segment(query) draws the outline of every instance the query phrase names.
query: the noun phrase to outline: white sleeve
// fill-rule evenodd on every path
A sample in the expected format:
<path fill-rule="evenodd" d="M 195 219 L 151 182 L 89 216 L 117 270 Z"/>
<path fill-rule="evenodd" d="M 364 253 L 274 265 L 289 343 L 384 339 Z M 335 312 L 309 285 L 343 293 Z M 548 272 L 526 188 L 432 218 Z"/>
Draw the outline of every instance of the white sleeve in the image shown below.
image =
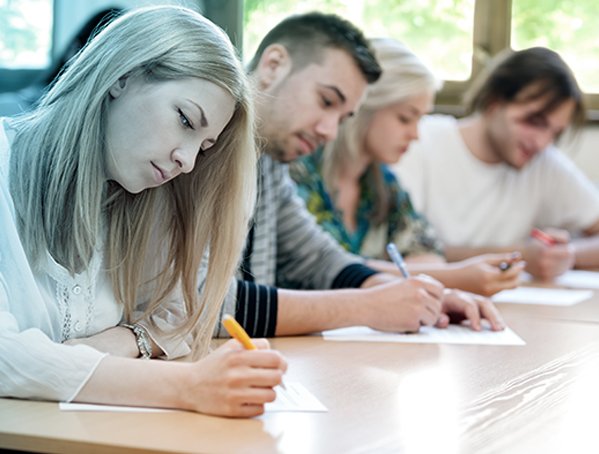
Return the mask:
<path fill-rule="evenodd" d="M 58 309 L 43 300 L 38 289 L 15 226 L 10 195 L 6 184 L 0 183 L 0 396 L 54 400 L 72 400 L 87 381 L 105 354 L 87 346 L 67 346 L 54 341 L 56 334 L 51 321 L 51 313 Z"/>
<path fill-rule="evenodd" d="M 62 401 L 70 401 L 75 397 L 90 377 L 105 354 L 85 345 L 70 346 L 56 343 L 49 339 L 47 335 L 37 328 L 30 328 L 20 331 L 16 320 L 6 309 L 0 309 L 0 396 Z"/>
<path fill-rule="evenodd" d="M 557 149 L 552 147 L 545 152 L 546 164 L 543 175 L 538 178 L 546 182 L 544 192 L 546 196 L 543 201 L 543 209 L 539 211 L 541 214 L 540 227 L 558 227 L 574 232 L 579 232 L 595 224 L 599 219 L 599 190 L 571 160 Z"/>

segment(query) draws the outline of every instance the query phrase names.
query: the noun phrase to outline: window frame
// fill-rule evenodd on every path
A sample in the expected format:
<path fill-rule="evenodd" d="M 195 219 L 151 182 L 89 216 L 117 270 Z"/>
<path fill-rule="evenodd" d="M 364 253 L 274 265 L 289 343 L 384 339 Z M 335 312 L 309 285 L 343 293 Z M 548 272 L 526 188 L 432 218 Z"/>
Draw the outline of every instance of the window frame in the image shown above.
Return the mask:
<path fill-rule="evenodd" d="M 465 112 L 461 102 L 463 95 L 489 59 L 502 50 L 511 46 L 511 30 L 512 0 L 475 0 L 473 26 L 472 60 L 471 75 L 467 80 L 462 81 L 446 80 L 441 91 L 437 94 L 435 107 L 435 111 L 460 116 Z M 244 0 L 229 0 L 225 3 L 220 0 L 193 0 L 199 5 L 206 15 L 225 30 L 238 50 L 242 54 Z M 587 118 L 589 122 L 599 123 L 599 93 L 585 93 L 585 99 L 587 103 Z M 54 0 L 54 14 L 57 14 L 57 6 Z M 53 35 L 52 46 L 57 38 Z M 35 74 L 41 71 L 27 71 Z"/>
<path fill-rule="evenodd" d="M 485 65 L 491 58 L 504 49 L 511 47 L 512 0 L 475 0 L 473 26 L 472 60 L 471 73 L 469 79 L 463 81 L 445 80 L 442 88 L 436 97 L 435 112 L 445 113 L 460 116 L 464 114 L 464 108 L 462 104 L 462 99 L 464 94 Z M 599 123 L 599 93 L 584 93 L 587 106 L 587 122 Z M 235 34 L 228 33 L 237 38 L 236 43 L 241 52 L 243 25 L 244 4 L 243 0 L 234 0 L 240 15 Z M 208 5 L 219 0 L 205 0 Z"/>
<path fill-rule="evenodd" d="M 475 5 L 473 29 L 472 70 L 470 78 L 464 81 L 445 81 L 442 89 L 438 94 L 436 100 L 435 111 L 459 116 L 465 112 L 461 102 L 463 95 L 488 61 L 495 55 L 504 49 L 511 47 L 512 0 L 475 0 Z M 599 93 L 584 93 L 587 109 L 587 122 L 599 123 Z"/>

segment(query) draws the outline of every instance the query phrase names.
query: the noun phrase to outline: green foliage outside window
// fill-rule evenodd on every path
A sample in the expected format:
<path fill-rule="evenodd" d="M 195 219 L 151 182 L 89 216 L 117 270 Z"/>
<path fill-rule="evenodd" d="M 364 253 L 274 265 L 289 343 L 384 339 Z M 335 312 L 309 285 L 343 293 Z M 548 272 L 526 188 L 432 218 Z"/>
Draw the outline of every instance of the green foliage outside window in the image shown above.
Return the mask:
<path fill-rule="evenodd" d="M 13 68 L 39 68 L 44 67 L 48 64 L 51 44 L 52 12 L 52 0 L 0 0 L 0 67 Z"/>
<path fill-rule="evenodd" d="M 376 37 L 389 36 L 403 41 L 410 47 L 443 79 L 464 80 L 469 78 L 471 70 L 472 28 L 474 9 L 474 0 L 421 0 L 417 2 L 410 0 L 286 0 L 245 0 L 244 5 L 244 48 L 245 60 L 250 60 L 260 40 L 267 31 L 288 15 L 316 10 L 338 14 L 350 20 L 362 29 L 368 37 Z"/>
<path fill-rule="evenodd" d="M 535 46 L 543 46 L 551 48 L 560 53 L 573 70 L 583 90 L 589 93 L 599 93 L 599 25 L 599 3 L 595 0 L 513 0 L 512 7 L 512 48 L 519 49 Z"/>
<path fill-rule="evenodd" d="M 471 77 L 475 0 L 244 0 L 244 45 L 245 61 L 249 60 L 263 35 L 278 22 L 290 14 L 317 10 L 336 13 L 350 20 L 364 30 L 367 36 L 389 36 L 403 41 L 416 52 L 439 77 L 445 80 L 464 81 Z M 559 52 L 573 69 L 584 91 L 599 94 L 599 2 L 595 0 L 512 0 L 511 46 L 516 49 L 539 45 L 549 47 Z M 478 0 L 483 1 L 508 1 L 504 0 Z"/>

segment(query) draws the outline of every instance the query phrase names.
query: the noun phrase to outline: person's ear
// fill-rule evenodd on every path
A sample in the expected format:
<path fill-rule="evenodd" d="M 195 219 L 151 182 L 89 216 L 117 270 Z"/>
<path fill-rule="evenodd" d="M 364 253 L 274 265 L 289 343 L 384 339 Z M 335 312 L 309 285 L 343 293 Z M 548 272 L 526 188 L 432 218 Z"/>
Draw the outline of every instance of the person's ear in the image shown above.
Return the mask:
<path fill-rule="evenodd" d="M 265 89 L 274 85 L 279 81 L 283 79 L 290 73 L 292 65 L 291 58 L 286 48 L 280 44 L 270 44 L 263 52 L 260 58 L 256 71 L 261 89 Z"/>
<path fill-rule="evenodd" d="M 489 100 L 485 109 L 484 108 L 485 112 L 486 113 L 490 115 L 494 113 L 499 109 L 503 108 L 507 103 L 506 101 L 501 99 L 497 97 L 494 97 L 490 99 Z"/>
<path fill-rule="evenodd" d="M 115 99 L 119 97 L 125 90 L 128 84 L 128 77 L 124 76 L 120 78 L 110 87 L 109 93 L 112 99 Z"/>

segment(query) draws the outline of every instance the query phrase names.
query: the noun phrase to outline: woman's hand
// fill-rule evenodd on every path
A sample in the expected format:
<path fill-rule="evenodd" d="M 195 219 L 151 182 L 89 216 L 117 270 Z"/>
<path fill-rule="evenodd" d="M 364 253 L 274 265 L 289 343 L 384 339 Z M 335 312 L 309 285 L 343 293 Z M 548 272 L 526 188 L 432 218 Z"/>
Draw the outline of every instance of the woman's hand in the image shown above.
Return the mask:
<path fill-rule="evenodd" d="M 270 350 L 268 342 L 264 339 L 252 339 L 259 350 L 246 350 L 235 340 L 230 340 L 201 360 L 190 364 L 186 382 L 181 390 L 183 399 L 186 403 L 185 407 L 201 413 L 233 417 L 251 417 L 264 413 L 264 405 L 275 400 L 276 394 L 273 388 L 280 384 L 287 367 L 286 361 L 278 351 Z"/>
<path fill-rule="evenodd" d="M 457 262 L 450 263 L 449 265 L 453 271 L 458 275 L 456 281 L 459 285 L 453 286 L 464 290 L 486 296 L 490 296 L 502 290 L 514 288 L 519 285 L 520 275 L 527 264 L 522 261 L 519 253 L 507 253 L 505 254 L 486 254 L 477 256 Z"/>

